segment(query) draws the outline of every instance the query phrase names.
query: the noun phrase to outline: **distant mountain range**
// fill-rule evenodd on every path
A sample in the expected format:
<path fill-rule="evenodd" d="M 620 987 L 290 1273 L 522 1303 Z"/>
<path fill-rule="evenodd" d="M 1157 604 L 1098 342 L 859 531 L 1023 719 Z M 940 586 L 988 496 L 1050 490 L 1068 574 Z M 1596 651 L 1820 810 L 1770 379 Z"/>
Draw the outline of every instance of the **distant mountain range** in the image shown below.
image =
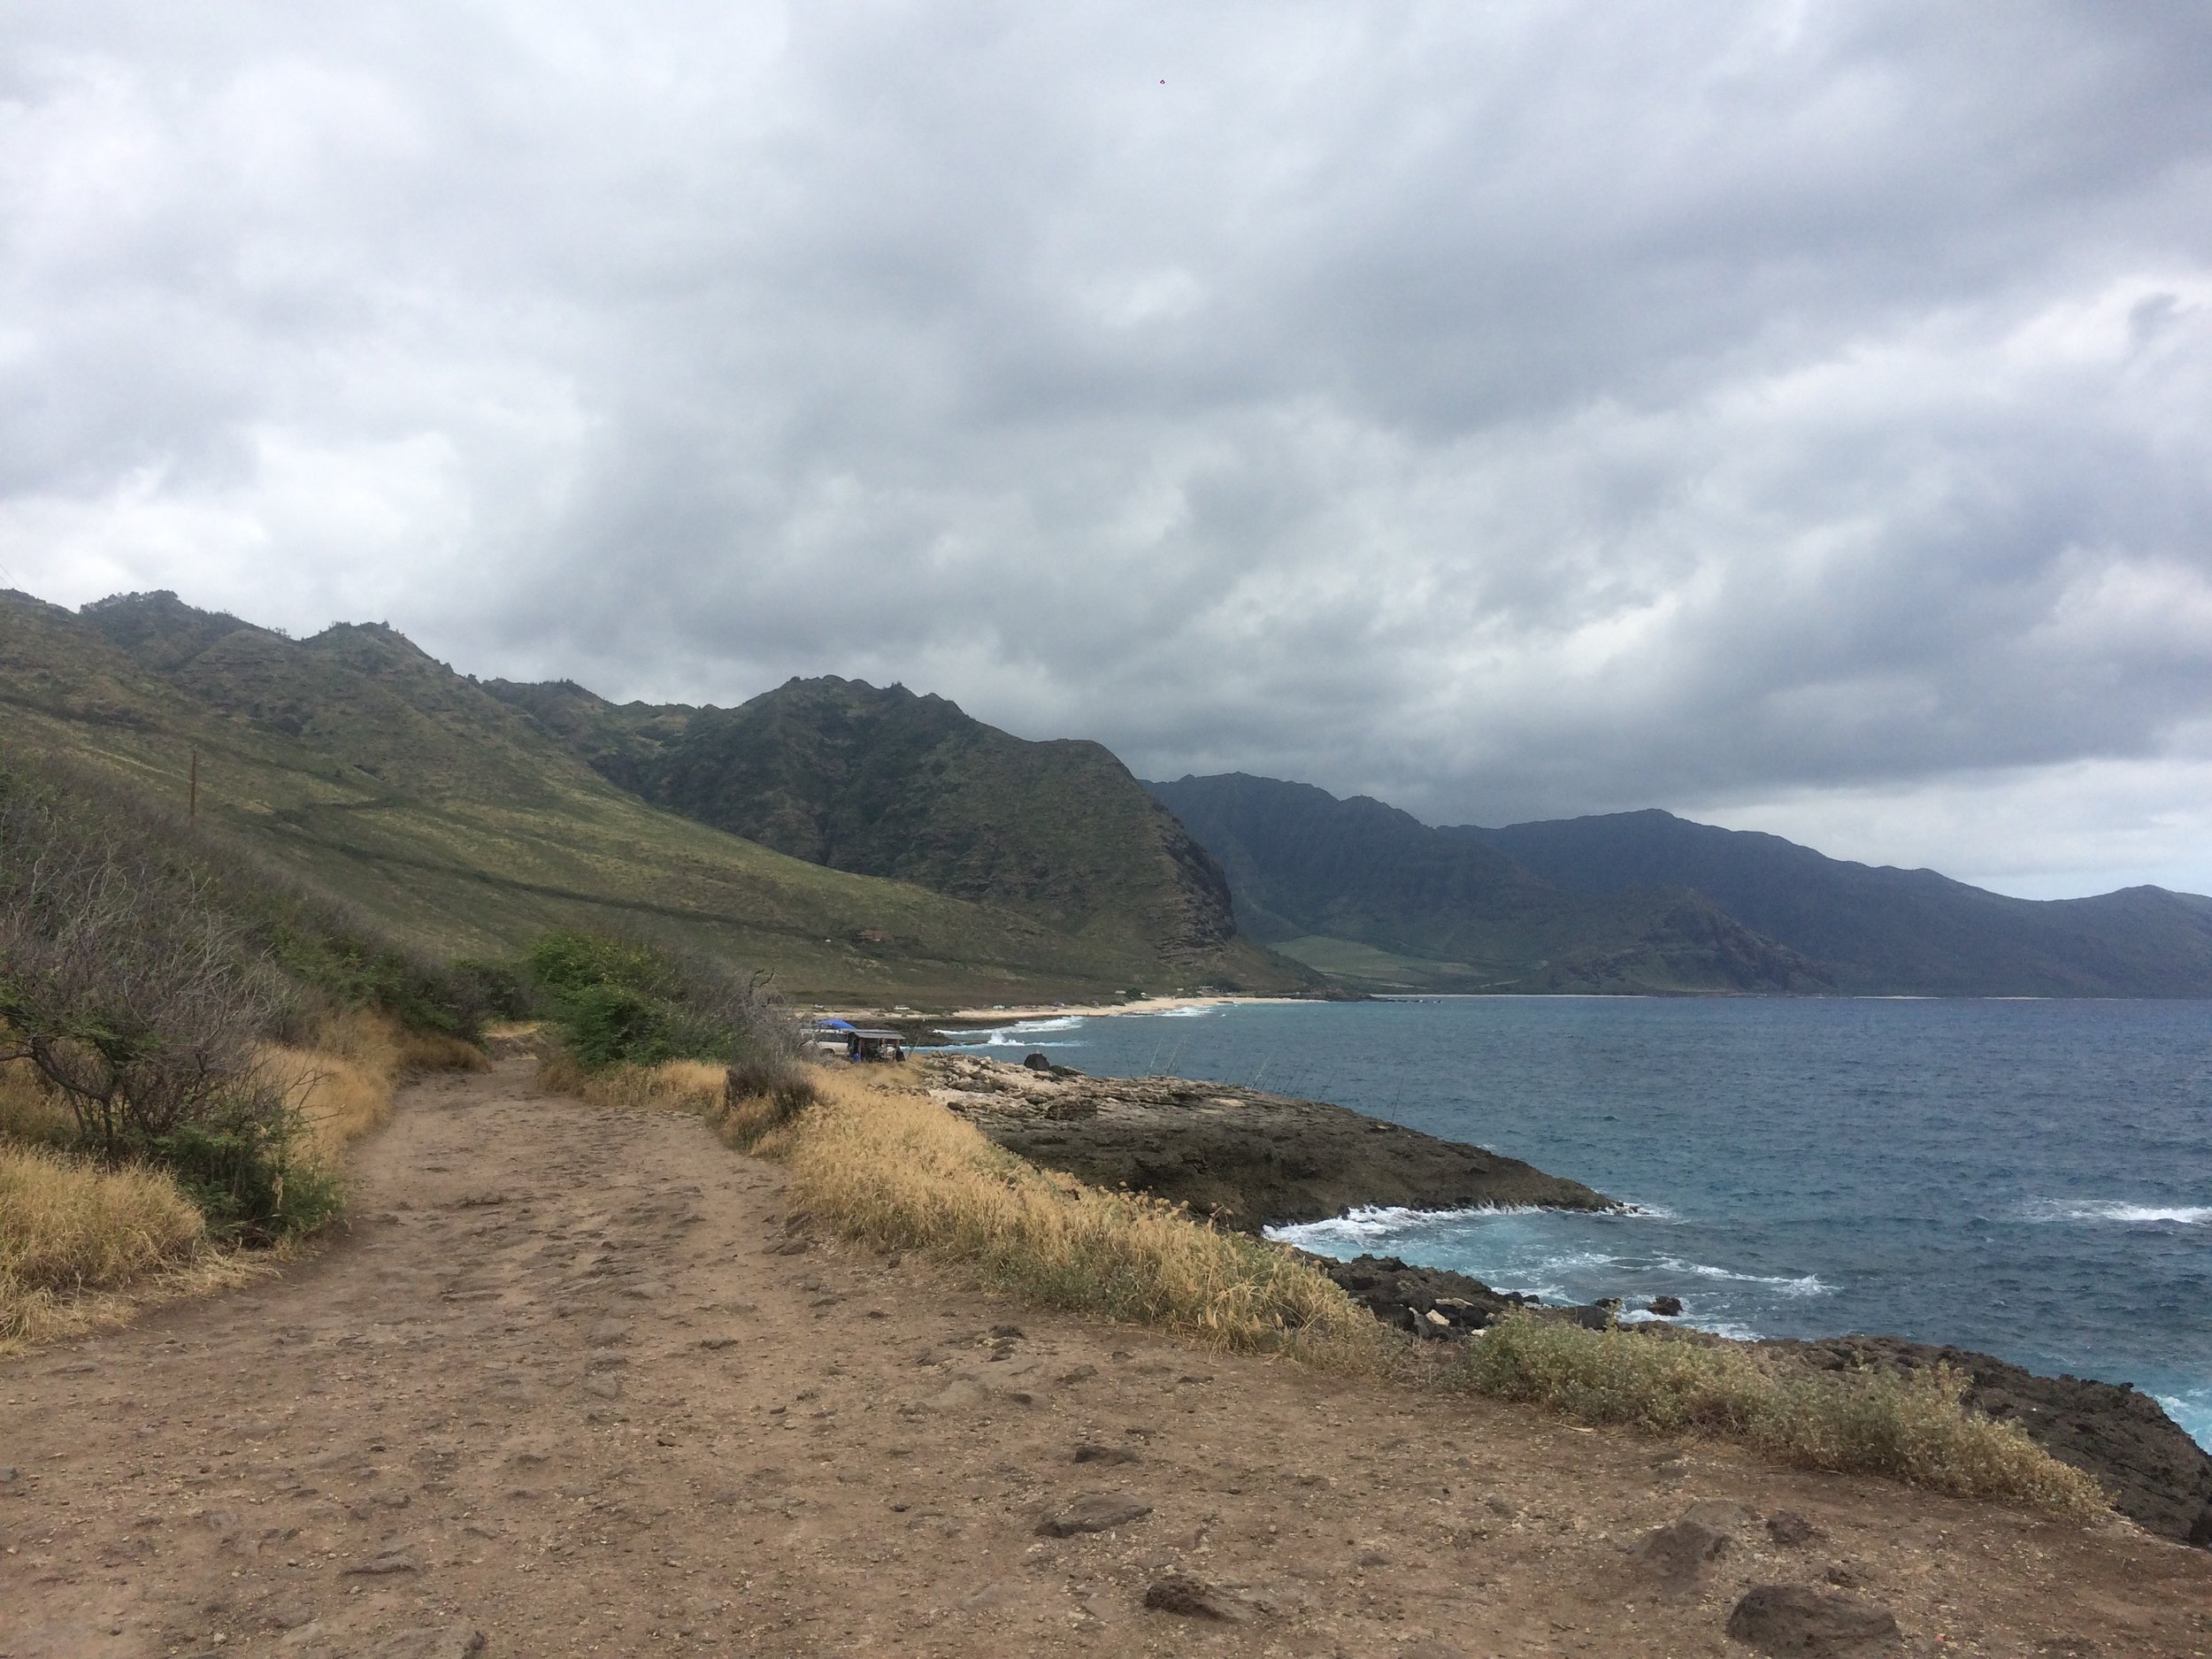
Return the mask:
<path fill-rule="evenodd" d="M 2029 901 L 1993 894 L 1934 873 L 1838 861 L 1778 837 L 1702 826 L 1654 810 L 1506 826 L 1433 828 L 1371 799 L 1339 800 L 1309 786 L 1234 774 L 1147 785 L 1225 865 L 1246 931 L 1344 982 L 1383 990 L 1704 989 L 1906 995 L 2212 996 L 2212 899 L 2146 887 L 2078 900 Z"/>
<path fill-rule="evenodd" d="M 1565 891 L 1595 897 L 1661 886 L 1694 888 L 1746 926 L 1820 964 L 1840 992 L 1926 995 L 2145 996 L 2212 996 L 2212 898 L 2144 886 L 2079 899 L 2032 901 L 1995 894 L 1936 873 L 1837 860 L 1777 836 L 1696 824 L 1657 810 L 1494 828 L 1462 828 L 1439 833 L 1500 849 Z"/>
<path fill-rule="evenodd" d="M 73 611 L 0 592 L 0 761 L 18 748 L 58 755 L 146 793 L 180 802 L 196 755 L 203 818 L 403 935 L 443 953 L 507 954 L 552 926 L 618 926 L 772 969 L 795 995 L 915 1003 L 1093 998 L 1129 988 L 1823 994 L 2212 995 L 2212 900 L 2143 887 L 2091 899 L 2036 902 L 1990 894 L 1935 874 L 1844 864 L 1775 837 L 1721 830 L 1651 811 L 1497 828 L 1430 826 L 1382 803 L 1241 773 L 1144 785 L 1095 742 L 1025 741 L 973 719 L 944 698 L 830 677 L 794 680 L 733 709 L 611 703 L 571 682 L 479 684 L 381 625 L 338 625 L 302 641 L 158 594 L 124 595 Z"/>
<path fill-rule="evenodd" d="M 1816 964 L 1736 921 L 1710 899 L 1683 887 L 1626 888 L 1591 895 L 1564 890 L 1483 840 L 1431 828 L 1404 812 L 1364 797 L 1341 801 L 1312 786 L 1233 774 L 1147 785 L 1221 863 L 1228 876 L 1239 926 L 1250 936 L 1347 984 L 1366 988 L 1535 992 L 1815 992 L 1832 988 Z"/>

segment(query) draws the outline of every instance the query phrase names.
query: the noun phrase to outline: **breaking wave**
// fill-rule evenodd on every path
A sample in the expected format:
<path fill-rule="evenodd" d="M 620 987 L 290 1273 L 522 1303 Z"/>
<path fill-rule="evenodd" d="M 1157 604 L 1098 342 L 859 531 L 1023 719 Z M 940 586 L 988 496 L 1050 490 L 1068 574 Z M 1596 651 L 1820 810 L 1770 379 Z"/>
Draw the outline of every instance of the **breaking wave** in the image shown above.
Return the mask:
<path fill-rule="evenodd" d="M 2050 1200 L 2027 1205 L 2025 1213 L 2029 1220 L 2060 1222 L 2071 1221 L 2132 1224 L 2164 1223 L 2193 1225 L 2212 1224 L 2212 1205 L 2139 1203 L 2123 1201 Z"/>

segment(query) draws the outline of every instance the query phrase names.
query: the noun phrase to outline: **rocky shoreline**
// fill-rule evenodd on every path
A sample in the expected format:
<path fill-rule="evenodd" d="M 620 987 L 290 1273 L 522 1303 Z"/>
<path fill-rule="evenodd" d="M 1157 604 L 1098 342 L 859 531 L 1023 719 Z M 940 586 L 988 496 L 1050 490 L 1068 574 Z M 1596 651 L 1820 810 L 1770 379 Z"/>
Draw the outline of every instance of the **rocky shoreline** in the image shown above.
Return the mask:
<path fill-rule="evenodd" d="M 965 1053 L 928 1055 L 921 1062 L 933 1097 L 972 1121 L 995 1143 L 1034 1163 L 1065 1171 L 1094 1186 L 1145 1190 L 1244 1232 L 1328 1218 L 1364 1205 L 1442 1210 L 1531 1205 L 1588 1210 L 1618 1209 L 1617 1202 L 1580 1183 L 1549 1175 L 1523 1162 L 1363 1116 L 1345 1108 L 1228 1085 L 1167 1078 L 1096 1079 L 1033 1056 L 1036 1064 L 1018 1066 Z"/>
<path fill-rule="evenodd" d="M 922 1061 L 933 1095 L 1010 1152 L 1098 1186 L 1148 1191 L 1243 1232 L 1323 1219 L 1368 1205 L 1440 1210 L 1525 1204 L 1584 1210 L 1619 1208 L 1598 1191 L 1494 1153 L 1376 1120 L 1339 1106 L 1187 1079 L 1093 1079 L 1036 1056 L 1021 1066 L 965 1054 L 939 1054 Z M 1814 1369 L 1914 1371 L 1944 1363 L 1966 1375 L 1968 1408 L 2018 1425 L 2048 1453 L 2096 1478 L 2122 1513 L 2157 1536 L 2212 1548 L 2212 1459 L 2152 1399 L 2127 1385 L 2037 1374 L 1985 1354 L 1885 1336 L 1851 1335 L 1810 1341 L 1772 1340 L 1761 1348 Z M 1535 1299 L 1498 1291 L 1467 1275 L 1371 1256 L 1344 1261 L 1315 1255 L 1309 1259 L 1383 1322 L 1437 1340 L 1464 1340 L 1505 1312 L 1522 1308 L 1601 1329 L 1613 1322 L 1618 1304 L 1544 1309 Z M 1724 1340 L 1657 1318 L 1624 1327 L 1659 1340 Z"/>

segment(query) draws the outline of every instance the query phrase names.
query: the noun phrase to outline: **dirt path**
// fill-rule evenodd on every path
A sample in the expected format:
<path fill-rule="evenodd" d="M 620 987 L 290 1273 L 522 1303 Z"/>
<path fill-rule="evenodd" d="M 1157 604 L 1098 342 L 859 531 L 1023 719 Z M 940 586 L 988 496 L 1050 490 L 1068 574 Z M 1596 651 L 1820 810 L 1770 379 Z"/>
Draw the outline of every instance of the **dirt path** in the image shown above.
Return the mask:
<path fill-rule="evenodd" d="M 2094 1534 L 1871 1483 L 1780 1473 L 1726 1451 L 1576 1431 L 1509 1407 L 1422 1401 L 991 1302 L 941 1274 L 786 1233 L 780 1173 L 726 1151 L 690 1118 L 611 1113 L 537 1092 L 517 1062 L 491 1074 L 419 1086 L 365 1153 L 353 1234 L 287 1276 L 0 1369 L 0 1656 L 269 1653 L 310 1659 L 574 1654 L 1189 1654 L 1353 1655 L 1747 1654 L 1722 1632 L 1747 1585 L 1849 1578 L 1897 1616 L 1914 1654 L 2201 1655 L 2212 1650 L 2212 1558 L 2117 1528 Z M 1646 1534 L 1696 1504 L 1729 1547 L 1671 1585 L 1638 1550 Z M 1087 1494 L 1118 1494 L 1149 1512 L 1102 1531 L 1045 1537 L 1038 1527 Z M 1231 1622 L 1146 1608 L 1146 1588 L 1173 1571 L 1203 1580 Z M 1809 1517 L 1820 1535 L 1793 1549 L 1735 1506 Z"/>

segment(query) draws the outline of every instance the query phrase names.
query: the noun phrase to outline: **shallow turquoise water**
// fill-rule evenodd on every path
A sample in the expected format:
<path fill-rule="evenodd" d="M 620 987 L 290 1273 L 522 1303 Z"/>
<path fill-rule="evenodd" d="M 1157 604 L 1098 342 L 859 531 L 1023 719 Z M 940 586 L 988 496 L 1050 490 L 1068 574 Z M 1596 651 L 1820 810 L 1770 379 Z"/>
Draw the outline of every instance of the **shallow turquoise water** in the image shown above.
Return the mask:
<path fill-rule="evenodd" d="M 1238 1082 L 1318 1098 L 1510 1154 L 1640 1205 L 1633 1216 L 1584 1217 L 1549 1213 L 1369 1214 L 1293 1231 L 1305 1247 L 1345 1256 L 1369 1250 L 1468 1271 L 1498 1286 L 1571 1300 L 1679 1294 L 1693 1323 L 1732 1333 L 1803 1336 L 1879 1331 L 1988 1351 L 2034 1368 L 2128 1381 L 2155 1393 L 2200 1441 L 2212 1446 L 2212 1006 L 2202 1002 L 1725 999 L 1455 998 L 1347 1004 L 1296 1004 L 1033 1023 L 991 1034 L 990 1052 L 1010 1056 L 1034 1048 L 1099 1075 L 1166 1073 Z"/>

